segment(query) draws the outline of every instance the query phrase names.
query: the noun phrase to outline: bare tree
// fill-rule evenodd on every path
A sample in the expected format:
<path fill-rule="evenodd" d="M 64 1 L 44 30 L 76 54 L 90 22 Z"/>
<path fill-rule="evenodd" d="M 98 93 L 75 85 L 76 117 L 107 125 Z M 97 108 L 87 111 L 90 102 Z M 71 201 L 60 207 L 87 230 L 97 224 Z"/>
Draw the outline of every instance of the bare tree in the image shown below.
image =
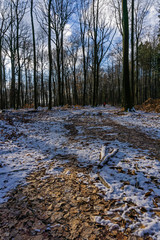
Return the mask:
<path fill-rule="evenodd" d="M 144 27 L 144 23 L 145 19 L 149 12 L 150 7 L 153 5 L 154 0 L 150 1 L 151 0 L 142 1 L 144 0 L 137 0 L 135 4 L 135 31 L 136 49 L 136 83 L 135 87 L 136 89 L 135 91 L 137 95 L 136 98 L 137 104 L 140 98 L 139 80 L 139 43 L 142 32 L 143 34 Z"/>
<path fill-rule="evenodd" d="M 134 97 L 135 93 L 134 82 L 134 0 L 132 0 L 131 5 L 131 79 L 132 95 L 132 99 L 134 105 Z"/>
<path fill-rule="evenodd" d="M 77 6 L 79 21 L 80 30 L 81 42 L 82 51 L 83 67 L 83 75 L 84 79 L 83 92 L 83 105 L 87 104 L 86 103 L 86 90 L 88 74 L 89 62 L 89 52 L 90 38 L 88 32 L 89 34 L 89 24 L 90 26 L 89 17 L 89 8 L 91 1 L 89 0 L 81 0 Z"/>
<path fill-rule="evenodd" d="M 43 0 L 43 4 L 40 4 L 40 10 L 38 14 L 37 15 L 38 20 L 42 28 L 43 28 L 47 35 L 49 35 L 49 32 L 45 31 L 47 30 L 50 24 L 51 30 L 51 35 L 50 33 L 51 40 L 54 45 L 56 49 L 56 65 L 58 84 L 58 103 L 59 105 L 63 105 L 64 97 L 64 33 L 66 25 L 73 12 L 74 6 L 74 2 L 70 0 L 61 0 L 63 1 L 57 0 L 53 0 L 48 2 L 44 1 Z M 50 20 L 49 19 L 48 17 L 49 13 L 49 5 L 50 7 Z M 49 25 L 48 26 L 48 21 L 50 21 Z"/>
<path fill-rule="evenodd" d="M 10 25 L 8 31 L 7 31 L 5 40 L 6 42 L 6 49 L 5 49 L 11 61 L 11 81 L 10 98 L 10 107 L 14 108 L 15 110 L 16 106 L 16 92 L 15 85 L 16 63 L 16 35 L 15 21 L 15 17 L 13 3 L 11 0 L 9 4 L 10 18 Z"/>
<path fill-rule="evenodd" d="M 113 9 L 113 12 L 115 16 L 114 21 L 115 19 L 116 25 L 121 35 L 123 35 L 123 31 L 122 18 L 122 7 L 121 0 L 111 0 L 111 9 Z"/>
<path fill-rule="evenodd" d="M 51 84 L 52 68 L 52 59 L 51 44 L 51 5 L 52 1 L 50 0 L 49 0 L 48 11 L 48 47 L 49 63 L 49 110 L 51 110 L 52 106 L 52 95 Z"/>
<path fill-rule="evenodd" d="M 27 1 L 25 0 L 10 0 L 12 1 L 15 15 L 16 32 L 16 44 L 17 56 L 18 72 L 18 84 L 17 101 L 17 108 L 19 108 L 21 104 L 20 103 L 20 95 L 21 79 L 21 72 L 20 55 L 20 47 L 19 49 L 20 44 L 19 39 L 20 23 L 21 23 L 23 18 L 26 11 L 27 5 Z"/>
<path fill-rule="evenodd" d="M 43 31 L 46 35 L 48 39 L 48 61 L 49 59 L 48 68 L 48 86 L 49 98 L 49 102 L 48 109 L 51 109 L 52 107 L 52 73 L 53 69 L 52 58 L 52 38 L 51 23 L 51 19 L 52 15 L 51 10 L 52 4 L 52 0 L 47 1 L 43 0 L 43 2 L 40 1 L 39 4 L 39 9 L 37 9 L 36 16 L 41 28 L 43 29 Z M 46 101 L 47 102 L 48 102 L 47 98 Z"/>
<path fill-rule="evenodd" d="M 123 24 L 123 105 L 125 109 L 125 111 L 129 109 L 130 110 L 131 110 L 133 106 L 132 105 L 130 90 L 129 70 L 129 32 L 128 19 L 128 15 L 127 0 L 122 0 L 122 6 Z"/>
<path fill-rule="evenodd" d="M 80 37 L 78 34 L 77 36 L 72 34 L 70 38 L 70 46 L 67 47 L 68 53 L 68 57 L 67 55 L 68 61 L 69 67 L 70 67 L 73 74 L 73 91 L 72 89 L 73 95 L 73 105 L 78 104 L 79 101 L 78 100 L 77 83 L 76 70 L 76 66 L 78 58 L 78 52 L 80 48 Z"/>
<path fill-rule="evenodd" d="M 34 106 L 36 110 L 37 108 L 37 70 L 36 55 L 36 49 L 35 34 L 34 24 L 33 15 L 33 0 L 31 0 L 30 13 L 31 17 L 32 33 L 33 45 L 33 49 L 34 61 L 33 59 L 34 65 Z"/>
<path fill-rule="evenodd" d="M 42 106 L 45 106 L 45 86 L 44 79 L 45 69 L 47 69 L 48 61 L 47 40 L 47 36 L 43 30 L 41 29 L 39 29 L 37 37 L 38 41 L 37 42 L 37 54 L 38 62 L 38 70 L 41 82 L 40 85 L 40 102 Z"/>
<path fill-rule="evenodd" d="M 7 1 L 1 1 L 0 4 L 0 107 L 2 110 L 4 106 L 3 97 L 3 83 L 2 66 L 2 60 L 3 62 L 2 54 L 3 44 L 2 46 L 5 36 L 7 30 L 8 30 L 10 23 L 9 13 L 8 9 L 9 5 Z"/>
<path fill-rule="evenodd" d="M 68 0 L 53 0 L 51 4 L 51 10 L 52 14 L 51 23 L 51 27 L 54 33 L 54 38 L 52 39 L 56 47 L 56 52 L 57 66 L 58 86 L 58 99 L 59 105 L 63 105 L 64 101 L 64 33 L 65 27 L 67 23 L 73 12 L 74 8 L 74 1 Z"/>
<path fill-rule="evenodd" d="M 93 62 L 92 66 L 93 78 L 93 106 L 97 106 L 99 99 L 99 90 L 98 92 L 99 86 L 99 76 L 100 66 L 110 47 L 112 43 L 115 33 L 111 27 L 110 22 L 109 24 L 107 20 L 106 22 L 106 18 L 102 17 L 103 15 L 103 11 L 104 5 L 103 1 L 97 0 L 93 0 L 92 3 L 90 25 L 91 43 L 93 46 L 93 56 L 92 54 Z"/>

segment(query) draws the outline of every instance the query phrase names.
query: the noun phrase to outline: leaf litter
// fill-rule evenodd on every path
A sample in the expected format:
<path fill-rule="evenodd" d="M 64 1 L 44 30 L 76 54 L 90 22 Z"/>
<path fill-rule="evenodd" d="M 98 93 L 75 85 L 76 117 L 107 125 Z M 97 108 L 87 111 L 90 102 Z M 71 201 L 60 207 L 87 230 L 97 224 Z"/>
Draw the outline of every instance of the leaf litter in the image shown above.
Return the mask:
<path fill-rule="evenodd" d="M 102 107 L 92 108 L 88 107 L 79 109 L 69 108 L 71 109 L 54 108 L 50 113 L 42 110 L 35 113 L 20 111 L 10 111 L 0 115 L 0 152 L 1 156 L 0 163 L 0 234 L 2 239 L 48 239 L 52 238 L 65 239 L 135 239 L 160 239 L 160 216 L 159 212 L 160 206 L 160 167 L 158 147 L 159 143 L 159 114 L 146 114 L 140 111 L 134 113 L 124 114 L 125 118 L 118 114 L 119 109 L 108 106 L 104 108 Z M 100 153 L 102 146 L 109 149 L 120 149 L 117 153 L 108 160 L 104 165 L 99 168 L 100 158 Z M 148 142 L 148 148 L 146 147 L 145 138 Z M 147 118 L 151 123 L 148 127 Z"/>

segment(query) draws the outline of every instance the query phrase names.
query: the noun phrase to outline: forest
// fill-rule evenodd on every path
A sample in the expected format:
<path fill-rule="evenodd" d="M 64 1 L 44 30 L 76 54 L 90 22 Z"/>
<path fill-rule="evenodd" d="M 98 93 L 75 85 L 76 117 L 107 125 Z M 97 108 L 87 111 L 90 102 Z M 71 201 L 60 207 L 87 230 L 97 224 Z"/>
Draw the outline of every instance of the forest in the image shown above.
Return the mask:
<path fill-rule="evenodd" d="M 0 0 L 0 109 L 14 108 L 14 109 L 31 107 L 46 106 L 50 109 L 54 106 L 75 105 L 88 105 L 97 106 L 105 102 L 114 105 L 125 106 L 125 101 L 127 101 L 131 107 L 142 103 L 149 98 L 160 98 L 160 40 L 159 36 L 160 32 L 159 7 L 158 1 L 154 0 L 131 0 L 127 1 L 113 0 L 81 0 L 77 1 L 71 0 L 30 0 Z M 128 28 L 124 28 L 124 23 L 127 19 Z M 128 51 L 124 55 L 124 49 Z M 124 56 L 127 56 L 127 64 Z M 125 10 L 123 4 L 127 5 Z M 127 36 L 127 41 L 123 39 Z"/>
<path fill-rule="evenodd" d="M 0 0 L 0 240 L 160 240 L 160 9 L 159 0 Z"/>

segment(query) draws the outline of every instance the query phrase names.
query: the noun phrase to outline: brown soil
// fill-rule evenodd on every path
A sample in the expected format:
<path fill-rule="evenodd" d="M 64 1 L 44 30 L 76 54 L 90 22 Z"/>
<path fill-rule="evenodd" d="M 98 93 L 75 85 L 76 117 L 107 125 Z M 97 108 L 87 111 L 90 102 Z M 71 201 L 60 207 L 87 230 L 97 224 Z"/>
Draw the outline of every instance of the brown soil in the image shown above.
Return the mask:
<path fill-rule="evenodd" d="M 76 127 L 81 126 L 83 126 L 85 130 L 85 136 L 87 136 L 87 139 L 90 140 L 93 138 L 97 138 L 106 141 L 106 145 L 112 141 L 117 140 L 121 142 L 125 142 L 129 143 L 132 147 L 136 148 L 140 148 L 144 150 L 148 150 L 150 154 L 160 160 L 160 140 L 154 139 L 150 137 L 143 132 L 138 128 L 128 128 L 114 121 L 109 117 L 108 118 L 104 117 L 100 114 L 100 116 L 101 120 L 97 123 L 92 117 L 73 119 L 71 124 L 66 125 L 66 129 L 70 129 L 70 139 L 74 141 L 74 139 L 77 134 L 77 132 Z M 102 126 L 107 126 L 112 127 L 111 130 L 107 130 L 107 135 L 105 131 L 100 131 L 101 127 L 104 127 Z M 86 126 L 89 121 L 90 126 L 95 128 L 89 128 L 91 129 L 86 128 Z"/>
<path fill-rule="evenodd" d="M 83 239 L 94 240 L 98 239 L 107 240 L 115 239 L 118 240 L 122 239 L 127 240 L 142 240 L 142 238 L 131 236 L 131 229 L 126 229 L 124 233 L 120 232 L 116 227 L 112 231 L 108 229 L 108 227 L 96 223 L 95 218 L 97 216 L 101 216 L 106 220 L 110 220 L 112 223 L 117 224 L 122 227 L 125 227 L 126 223 L 117 212 L 107 217 L 107 211 L 116 204 L 116 208 L 119 201 L 115 200 L 105 201 L 103 197 L 103 192 L 101 192 L 95 187 L 94 182 L 90 179 L 89 174 L 90 169 L 77 167 L 76 156 L 65 156 L 72 162 L 65 164 L 65 171 L 57 176 L 52 176 L 43 179 L 45 173 L 45 169 L 32 173 L 27 179 L 27 186 L 24 187 L 20 186 L 14 191 L 10 193 L 10 200 L 0 206 L 0 240 L 7 240 L 11 239 L 20 240 L 28 240 L 69 239 Z M 84 174 L 80 177 L 76 174 L 81 173 Z M 131 218 L 135 218 L 135 215 L 131 214 Z M 57 160 L 61 158 L 61 156 L 57 156 Z M 152 238 L 146 237 L 145 239 L 150 239 Z"/>
<path fill-rule="evenodd" d="M 99 179 L 93 181 L 89 174 L 94 166 L 90 165 L 86 167 L 80 166 L 75 155 L 67 155 L 65 156 L 57 155 L 50 167 L 53 167 L 57 160 L 66 159 L 70 161 L 63 164 L 64 170 L 58 175 L 52 175 L 46 178 L 45 175 L 46 169 L 41 166 L 27 178 L 27 185 L 23 186 L 19 186 L 13 191 L 9 193 L 9 201 L 0 205 L 0 240 L 55 240 L 62 239 L 97 240 L 104 239 L 109 240 L 113 239 L 118 240 L 143 240 L 141 239 L 151 240 L 151 237 L 140 238 L 132 235 L 132 230 L 125 227 L 127 223 L 122 219 L 119 213 L 115 213 L 107 216 L 107 212 L 110 208 L 119 205 L 118 200 L 111 200 L 105 201 L 103 197 L 103 192 L 94 186 L 95 181 L 101 181 Z M 129 142 L 134 148 L 148 149 L 153 156 L 159 158 L 160 141 L 152 139 L 138 129 L 130 129 L 119 124 L 109 118 L 105 118 L 100 114 L 100 121 L 98 122 L 91 117 L 76 117 L 66 123 L 66 129 L 69 130 L 68 135 L 69 142 L 77 142 L 75 138 L 78 134 L 76 127 L 80 126 L 84 128 L 86 138 L 84 142 L 85 146 L 88 140 L 98 138 L 106 141 L 106 145 L 111 141 L 116 139 L 122 142 Z M 95 219 L 96 216 L 101 216 L 105 220 L 110 220 L 116 227 L 109 230 L 109 227 L 98 224 Z M 111 126 L 112 128 L 107 133 L 100 131 L 100 126 Z M 136 218 L 136 212 L 131 212 L 129 217 L 134 221 Z M 85 125 L 89 122 L 95 128 L 88 130 Z M 120 226 L 126 229 L 123 233 L 119 230 Z M 77 175 L 81 172 L 81 176 Z"/>

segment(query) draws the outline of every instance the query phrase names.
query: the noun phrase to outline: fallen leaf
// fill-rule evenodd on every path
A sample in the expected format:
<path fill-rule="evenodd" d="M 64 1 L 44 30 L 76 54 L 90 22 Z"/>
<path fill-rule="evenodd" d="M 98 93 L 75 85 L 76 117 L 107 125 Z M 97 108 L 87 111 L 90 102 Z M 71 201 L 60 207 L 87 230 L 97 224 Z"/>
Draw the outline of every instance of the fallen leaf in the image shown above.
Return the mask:
<path fill-rule="evenodd" d="M 145 193 L 145 197 L 147 197 L 151 195 L 152 194 L 150 190 L 149 192 Z"/>

